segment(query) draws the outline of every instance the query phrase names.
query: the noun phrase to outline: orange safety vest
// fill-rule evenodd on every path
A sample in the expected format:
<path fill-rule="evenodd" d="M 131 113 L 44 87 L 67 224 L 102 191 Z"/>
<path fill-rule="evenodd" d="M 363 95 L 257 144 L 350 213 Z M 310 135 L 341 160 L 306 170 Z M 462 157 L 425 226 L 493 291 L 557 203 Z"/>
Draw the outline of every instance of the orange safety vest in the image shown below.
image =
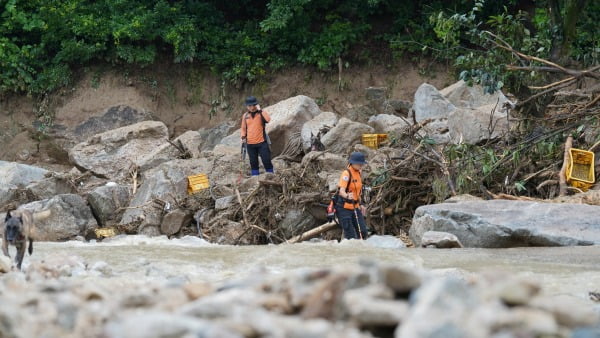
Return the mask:
<path fill-rule="evenodd" d="M 348 166 L 348 168 L 342 172 L 338 185 L 341 190 L 342 187 L 346 188 L 346 192 L 352 192 L 354 196 L 355 203 L 344 202 L 343 209 L 353 210 L 359 207 L 359 203 L 361 195 L 362 189 L 362 182 L 361 175 L 360 171 L 356 170 L 352 166 Z"/>
<path fill-rule="evenodd" d="M 257 144 L 261 143 L 265 141 L 264 132 L 265 134 L 265 122 L 269 122 L 271 119 L 269 113 L 261 110 L 256 112 L 253 117 L 251 112 L 245 112 L 242 118 L 241 133 L 242 138 L 246 137 L 248 144 Z"/>

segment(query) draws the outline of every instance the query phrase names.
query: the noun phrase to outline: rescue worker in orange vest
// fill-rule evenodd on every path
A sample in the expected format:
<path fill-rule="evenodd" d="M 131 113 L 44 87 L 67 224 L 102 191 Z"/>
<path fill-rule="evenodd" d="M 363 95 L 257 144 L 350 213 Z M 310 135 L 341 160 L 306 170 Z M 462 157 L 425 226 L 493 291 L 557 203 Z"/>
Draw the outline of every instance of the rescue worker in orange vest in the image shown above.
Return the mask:
<path fill-rule="evenodd" d="M 339 189 L 338 194 L 339 197 L 336 206 L 337 216 L 343 229 L 345 239 L 366 239 L 367 235 L 367 231 L 366 222 L 364 216 L 366 212 L 366 207 L 360 204 L 362 185 L 361 173 L 363 166 L 367 163 L 364 154 L 360 152 L 354 152 L 350 155 L 348 167 L 342 173 L 338 185 Z"/>
<path fill-rule="evenodd" d="M 248 96 L 245 101 L 247 111 L 243 114 L 241 128 L 241 135 L 242 143 L 245 144 L 251 168 L 251 176 L 259 176 L 259 164 L 258 160 L 259 154 L 266 173 L 273 173 L 273 166 L 271 160 L 270 142 L 266 130 L 266 123 L 270 122 L 271 118 L 268 112 L 262 110 L 255 96 Z"/>

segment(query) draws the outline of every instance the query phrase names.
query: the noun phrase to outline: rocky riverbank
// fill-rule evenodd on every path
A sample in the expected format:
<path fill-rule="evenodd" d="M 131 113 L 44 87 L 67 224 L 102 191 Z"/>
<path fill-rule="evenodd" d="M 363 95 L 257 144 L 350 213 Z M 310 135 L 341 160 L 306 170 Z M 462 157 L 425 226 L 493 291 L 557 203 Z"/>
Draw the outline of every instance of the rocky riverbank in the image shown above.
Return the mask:
<path fill-rule="evenodd" d="M 33 256 L 27 257 L 24 272 L 0 273 L 0 337 L 355 337 L 499 337 L 596 337 L 600 329 L 600 307 L 582 291 L 572 292 L 574 285 L 559 285 L 563 283 L 596 283 L 582 272 L 587 266 L 593 269 L 594 247 L 582 248 L 570 253 L 568 248 L 548 249 L 537 258 L 528 257 L 529 251 L 487 252 L 465 249 L 446 251 L 444 262 L 423 253 L 439 251 L 413 249 L 414 259 L 407 259 L 406 250 L 373 248 L 360 241 L 246 248 L 211 245 L 193 238 L 172 241 L 132 237 L 116 239 L 103 244 L 67 243 L 39 243 Z M 460 261 L 476 254 L 478 265 L 487 265 L 487 270 L 424 268 L 419 261 L 428 260 L 427 265 L 460 266 Z M 511 272 L 499 266 L 501 262 L 519 262 L 522 270 L 539 271 L 534 275 Z M 584 269 L 575 269 L 576 260 Z M 537 259 L 550 259 L 547 264 Z"/>

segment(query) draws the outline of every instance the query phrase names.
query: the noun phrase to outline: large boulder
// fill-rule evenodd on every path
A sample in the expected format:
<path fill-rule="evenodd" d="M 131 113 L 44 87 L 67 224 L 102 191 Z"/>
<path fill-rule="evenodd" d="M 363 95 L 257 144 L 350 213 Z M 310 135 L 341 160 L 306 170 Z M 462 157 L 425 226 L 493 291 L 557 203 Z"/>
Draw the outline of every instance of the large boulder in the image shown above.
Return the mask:
<path fill-rule="evenodd" d="M 232 186 L 237 183 L 241 176 L 244 177 L 250 173 L 248 157 L 243 160 L 241 158 L 241 144 L 237 147 L 233 147 L 220 144 L 216 146 L 212 152 L 206 152 L 210 159 L 212 159 L 213 165 L 212 170 L 209 174 L 209 179 L 214 182 L 218 182 L 221 185 L 225 185 Z"/>
<path fill-rule="evenodd" d="M 509 129 L 507 114 L 502 112 L 492 112 L 494 107 L 484 106 L 475 109 L 465 108 L 459 108 L 449 114 L 447 125 L 448 126 L 450 141 L 456 144 L 462 143 L 475 144 L 483 140 L 491 139 L 499 137 L 507 133 Z"/>
<path fill-rule="evenodd" d="M 380 114 L 371 117 L 368 122 L 369 125 L 374 128 L 376 133 L 392 133 L 399 134 L 403 132 L 406 128 L 411 127 L 407 120 L 400 117 L 394 115 L 384 114 Z"/>
<path fill-rule="evenodd" d="M 203 128 L 197 131 L 199 132 L 201 141 L 200 146 L 200 151 L 211 150 L 218 144 L 227 136 L 231 134 L 236 124 L 232 122 L 226 122 L 211 128 Z M 237 137 L 237 141 L 239 142 L 240 136 L 238 131 Z"/>
<path fill-rule="evenodd" d="M 432 85 L 425 83 L 419 87 L 415 93 L 413 106 L 414 112 L 414 117 L 417 122 L 421 122 L 428 119 L 439 120 L 447 119 L 449 114 L 457 108 L 447 99 Z"/>
<path fill-rule="evenodd" d="M 310 212 L 297 209 L 293 209 L 288 211 L 285 215 L 283 219 L 278 226 L 285 236 L 287 238 L 303 233 L 308 230 L 315 227 L 316 221 Z"/>
<path fill-rule="evenodd" d="M 470 108 L 474 108 L 491 105 L 492 110 L 496 106 L 495 112 L 502 110 L 503 105 L 509 101 L 501 91 L 495 91 L 493 94 L 485 93 L 483 87 L 477 84 L 469 86 L 465 81 L 461 80 L 439 91 L 440 93 L 450 101 L 455 107 Z"/>
<path fill-rule="evenodd" d="M 33 166 L 26 165 L 13 162 L 0 161 L 0 208 L 11 202 L 29 202 L 27 201 L 22 201 L 18 198 L 16 190 L 23 188 L 30 184 L 44 180 L 48 171 L 44 169 Z"/>
<path fill-rule="evenodd" d="M 62 194 L 46 200 L 38 201 L 22 205 L 19 209 L 29 210 L 35 214 L 43 211 L 50 210 L 49 216 L 38 219 L 34 222 L 33 238 L 37 241 L 59 241 L 71 239 L 79 235 L 85 236 L 91 231 L 97 228 L 97 223 L 84 199 L 80 196 L 75 194 Z"/>
<path fill-rule="evenodd" d="M 0 184 L 3 186 L 18 186 L 23 187 L 33 182 L 42 180 L 48 172 L 47 170 L 38 167 L 12 162 L 0 161 Z"/>
<path fill-rule="evenodd" d="M 115 222 L 118 222 L 129 202 L 130 196 L 130 187 L 114 184 L 108 184 L 95 189 L 87 195 L 87 199 L 90 205 L 92 211 L 100 225 L 104 227 L 110 225 Z"/>
<path fill-rule="evenodd" d="M 191 130 L 189 130 L 174 139 L 172 142 L 176 145 L 182 148 L 183 151 L 189 155 L 189 158 L 198 158 L 200 157 L 202 142 L 202 138 L 199 132 Z"/>
<path fill-rule="evenodd" d="M 356 143 L 360 143 L 362 138 L 362 134 L 367 133 L 373 133 L 374 129 L 366 124 L 355 122 L 345 118 L 341 118 L 336 126 L 320 139 L 327 150 L 336 153 L 347 153 Z"/>
<path fill-rule="evenodd" d="M 431 281 L 420 288 L 411 296 L 412 307 L 409 315 L 405 317 L 403 323 L 396 328 L 395 338 L 422 337 L 446 337 L 450 338 L 469 337 L 489 337 L 489 330 L 482 320 L 474 320 L 477 310 L 482 307 L 482 302 L 475 290 L 464 281 L 452 278 L 446 278 Z"/>
<path fill-rule="evenodd" d="M 154 168 L 143 173 L 142 178 L 142 183 L 129 205 L 122 218 L 120 224 L 126 225 L 133 224 L 138 224 L 138 231 L 148 234 L 159 234 L 158 230 L 162 221 L 163 209 L 157 206 L 152 202 L 156 199 L 160 199 L 173 205 L 174 201 L 173 198 L 182 198 L 187 196 L 188 176 L 203 173 L 210 173 L 212 170 L 212 163 L 206 159 L 183 159 L 175 160 L 163 163 Z"/>
<path fill-rule="evenodd" d="M 302 126 L 301 133 L 302 141 L 305 152 L 307 152 L 311 149 L 312 141 L 313 137 L 317 137 L 321 129 L 325 127 L 333 128 L 337 124 L 338 120 L 338 116 L 334 113 L 330 112 L 323 112 L 311 120 L 307 122 Z"/>
<path fill-rule="evenodd" d="M 175 147 L 168 143 L 168 129 L 164 123 L 156 121 L 146 121 L 98 134 L 81 143 L 74 146 L 69 152 L 69 157 L 73 163 L 83 170 L 89 170 L 95 175 L 113 180 L 120 181 L 128 179 L 130 170 L 133 165 L 137 166 L 142 171 L 178 157 L 179 153 Z"/>
<path fill-rule="evenodd" d="M 58 194 L 68 194 L 77 193 L 76 187 L 71 183 L 65 180 L 60 177 L 55 176 L 51 176 L 44 179 L 40 181 L 29 184 L 26 188 L 28 192 L 30 192 L 32 196 L 35 200 L 49 199 Z"/>
<path fill-rule="evenodd" d="M 492 200 L 490 201 L 473 201 L 453 203 L 446 203 L 422 206 L 416 210 L 410 232 L 410 237 L 417 247 L 421 245 L 423 234 L 428 231 L 440 231 L 455 234 L 465 247 L 499 248 L 510 247 L 537 246 L 566 246 L 600 244 L 600 225 L 597 221 L 600 217 L 600 207 L 591 205 L 542 203 L 523 201 Z"/>
<path fill-rule="evenodd" d="M 424 83 L 417 90 L 415 94 L 413 107 L 414 113 L 414 118 L 416 122 L 421 122 L 425 120 L 432 120 L 423 128 L 423 132 L 438 143 L 448 143 L 450 139 L 447 121 L 450 113 L 457 109 L 455 106 L 439 92 L 436 88 L 431 85 Z"/>
<path fill-rule="evenodd" d="M 52 138 L 52 142 L 66 151 L 76 144 L 86 140 L 94 135 L 125 126 L 153 119 L 152 114 L 144 109 L 140 109 L 125 105 L 117 105 L 95 114 L 91 112 L 87 112 L 83 115 L 90 116 L 84 121 L 78 124 L 73 124 L 67 125 L 69 121 L 55 123 L 49 130 L 49 134 Z"/>
<path fill-rule="evenodd" d="M 291 135 L 295 133 L 300 132 L 304 123 L 309 121 L 322 113 L 314 100 L 304 95 L 300 95 L 279 102 L 276 104 L 263 109 L 271 115 L 271 121 L 266 125 L 266 130 L 272 142 L 271 149 L 274 157 L 281 153 Z"/>

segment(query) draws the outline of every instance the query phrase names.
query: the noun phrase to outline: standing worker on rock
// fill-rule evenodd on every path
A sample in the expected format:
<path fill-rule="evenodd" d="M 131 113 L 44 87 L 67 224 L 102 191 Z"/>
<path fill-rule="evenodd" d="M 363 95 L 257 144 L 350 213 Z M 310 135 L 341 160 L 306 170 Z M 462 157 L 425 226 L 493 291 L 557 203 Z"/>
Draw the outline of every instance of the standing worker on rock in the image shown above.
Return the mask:
<path fill-rule="evenodd" d="M 350 155 L 348 167 L 342 173 L 338 185 L 338 201 L 336 204 L 336 209 L 339 221 L 343 229 L 345 239 L 366 239 L 367 235 L 367 229 L 364 216 L 366 212 L 366 207 L 360 203 L 362 187 L 361 171 L 366 162 L 364 154 L 360 152 L 354 152 Z"/>
<path fill-rule="evenodd" d="M 259 167 L 258 156 L 260 155 L 261 160 L 267 173 L 273 173 L 273 166 L 271 160 L 270 141 L 266 132 L 266 123 L 270 122 L 271 118 L 267 111 L 262 111 L 255 96 L 248 96 L 245 101 L 247 111 L 243 114 L 241 128 L 241 134 L 242 144 L 246 146 L 251 169 L 251 176 L 259 176 Z"/>

